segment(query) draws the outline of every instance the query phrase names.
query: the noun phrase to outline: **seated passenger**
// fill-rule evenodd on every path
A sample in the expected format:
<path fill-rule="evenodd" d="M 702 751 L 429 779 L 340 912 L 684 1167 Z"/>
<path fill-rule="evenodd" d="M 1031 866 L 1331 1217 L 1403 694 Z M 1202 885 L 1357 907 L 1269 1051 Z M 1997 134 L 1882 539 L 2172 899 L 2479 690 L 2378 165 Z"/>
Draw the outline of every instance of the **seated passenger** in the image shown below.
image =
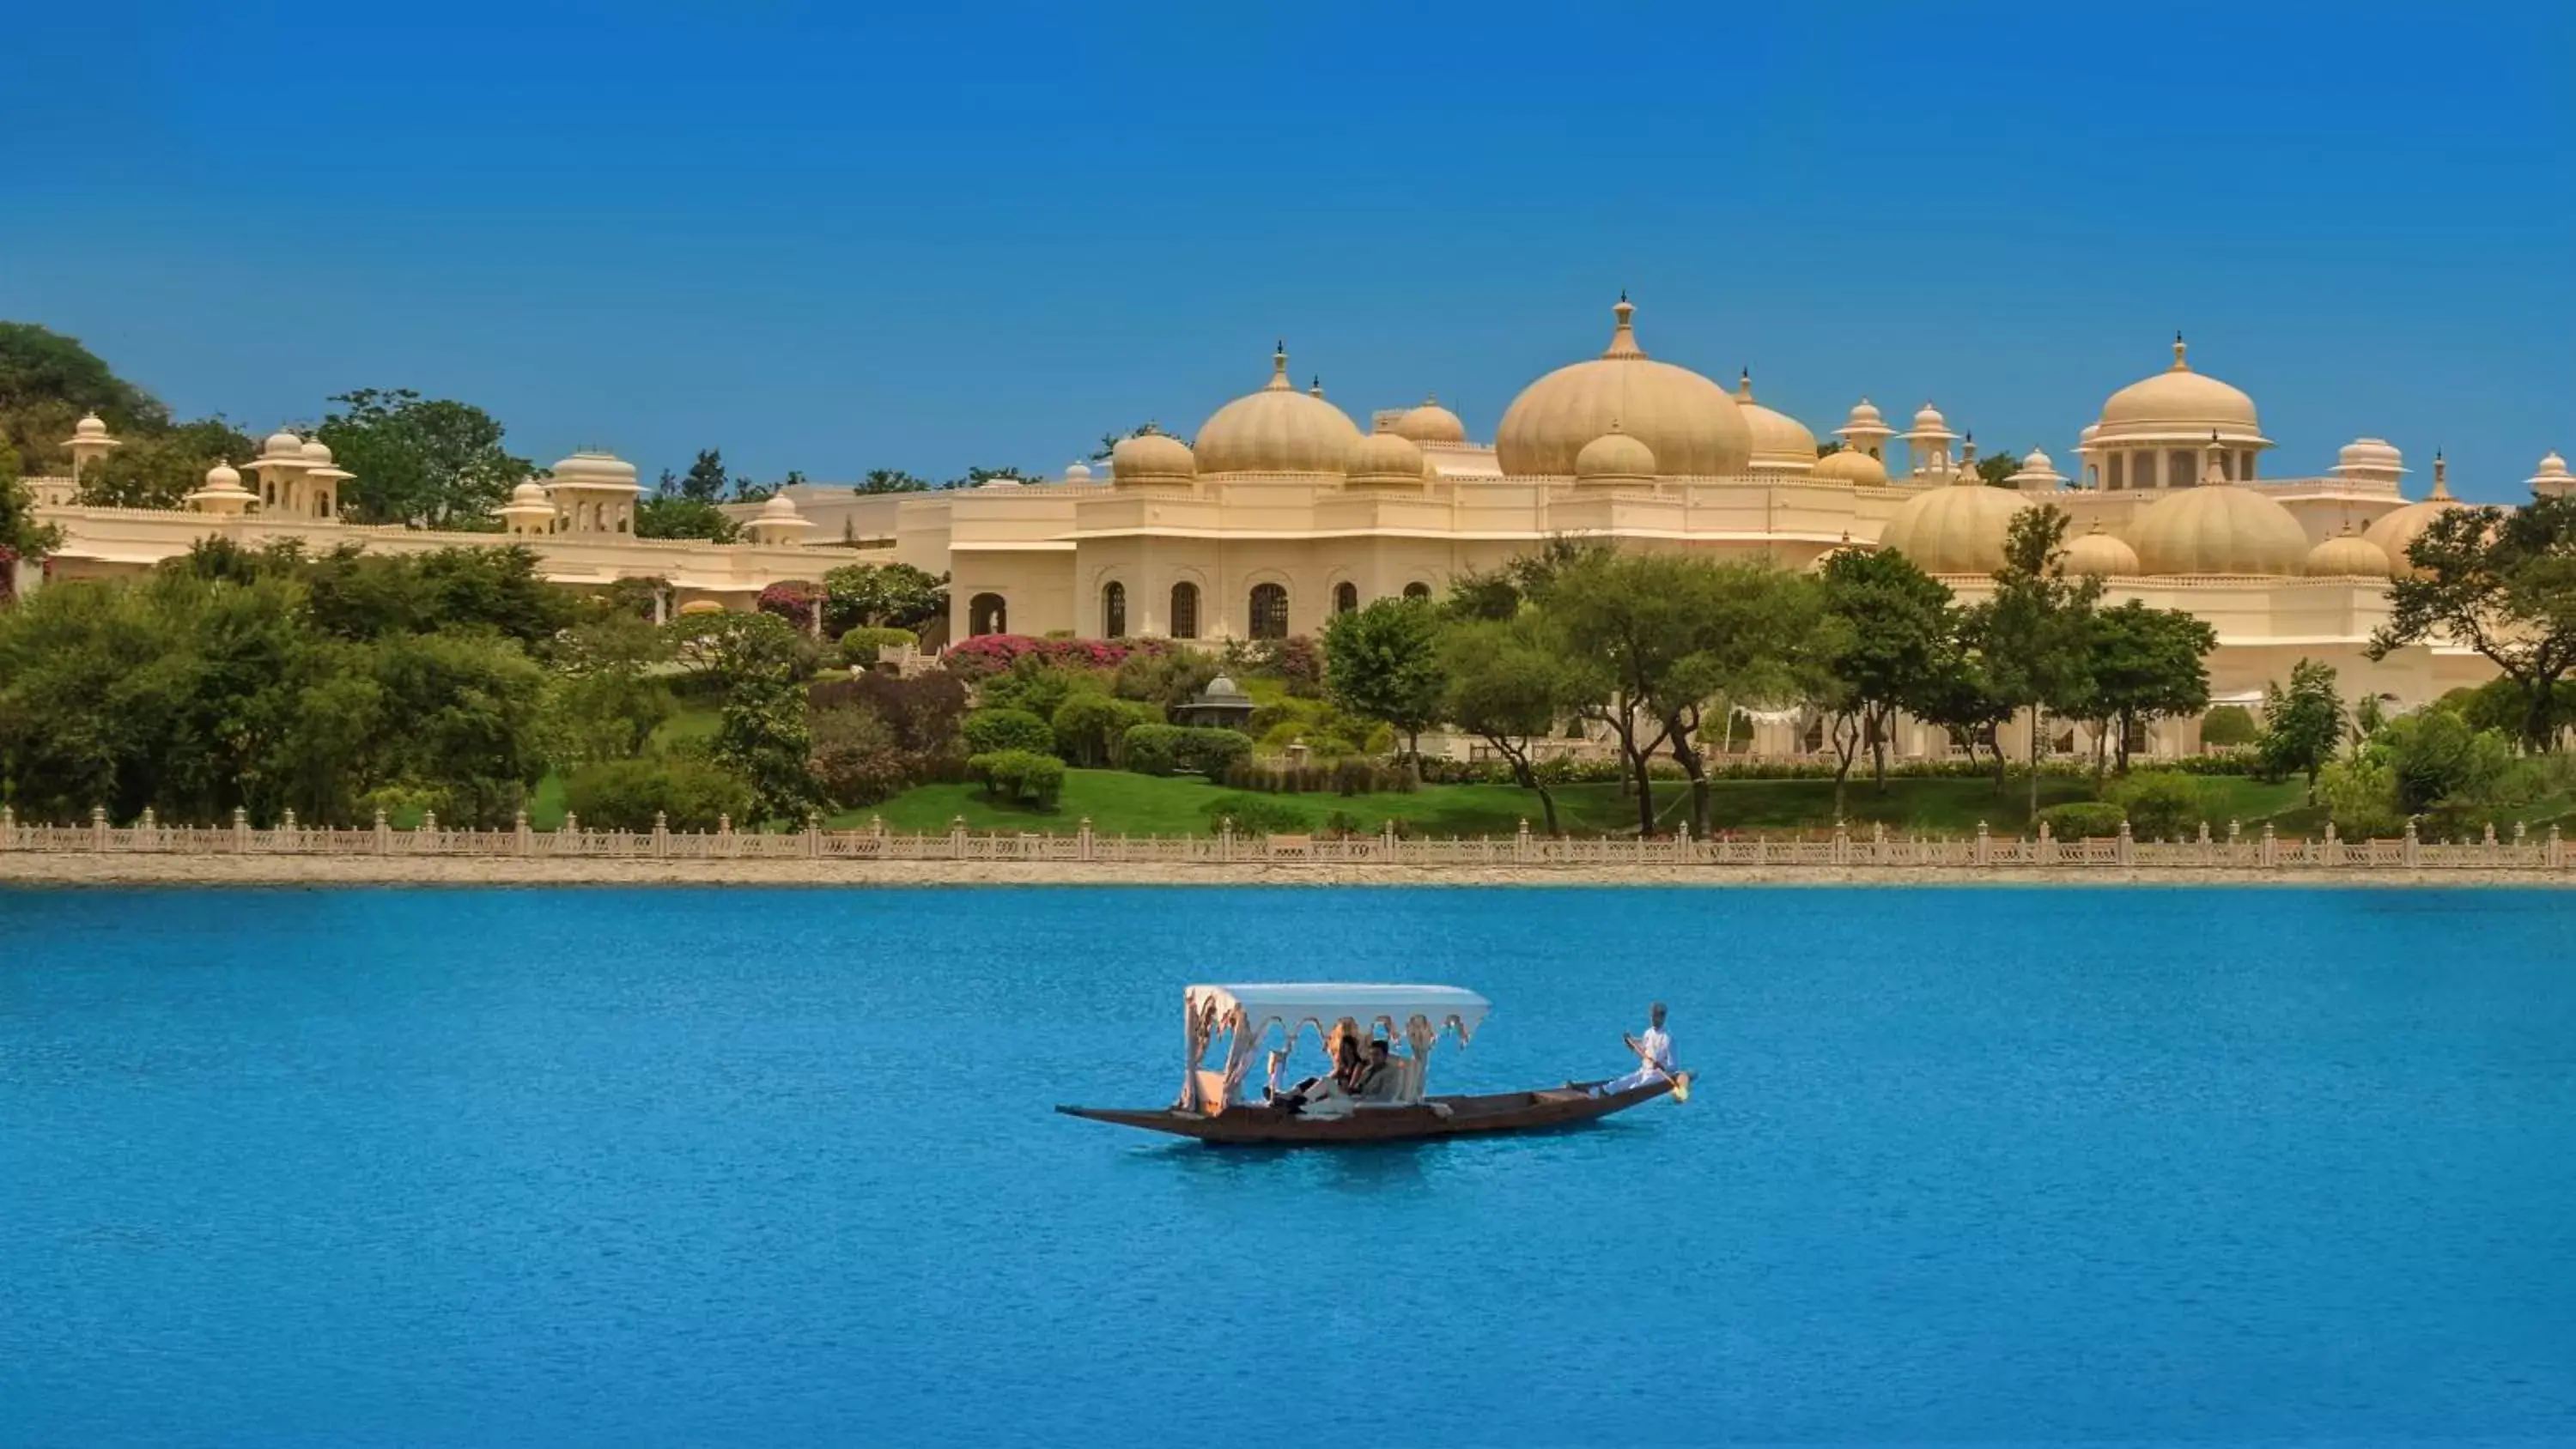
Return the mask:
<path fill-rule="evenodd" d="M 1281 1106 L 1293 1113 L 1332 1097 L 1352 1095 L 1350 1084 L 1366 1067 L 1356 1035 L 1344 1034 L 1336 1045 L 1336 1066 L 1330 1075 L 1309 1077 L 1271 1098 L 1272 1105 Z"/>
<path fill-rule="evenodd" d="M 1394 1084 L 1394 1068 L 1389 1053 L 1389 1043 L 1383 1038 L 1373 1038 L 1369 1044 L 1365 1061 L 1352 1078 L 1347 1089 L 1352 1097 L 1364 1100 L 1381 1100 L 1390 1093 Z"/>

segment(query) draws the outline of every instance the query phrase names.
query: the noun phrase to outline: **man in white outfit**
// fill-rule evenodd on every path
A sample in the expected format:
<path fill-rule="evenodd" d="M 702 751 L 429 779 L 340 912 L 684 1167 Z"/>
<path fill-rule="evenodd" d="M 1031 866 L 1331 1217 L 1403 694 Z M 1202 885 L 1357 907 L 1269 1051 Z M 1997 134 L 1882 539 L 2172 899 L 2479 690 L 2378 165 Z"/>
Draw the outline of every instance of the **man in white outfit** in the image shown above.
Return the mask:
<path fill-rule="evenodd" d="M 1650 1027 L 1642 1037 L 1631 1035 L 1622 1037 L 1628 1047 L 1638 1055 L 1640 1062 L 1638 1070 L 1620 1078 L 1603 1083 L 1591 1089 L 1591 1095 L 1600 1096 L 1616 1094 L 1670 1078 L 1674 1071 L 1670 1040 L 1665 1030 L 1666 1006 L 1659 1001 L 1650 1006 Z"/>

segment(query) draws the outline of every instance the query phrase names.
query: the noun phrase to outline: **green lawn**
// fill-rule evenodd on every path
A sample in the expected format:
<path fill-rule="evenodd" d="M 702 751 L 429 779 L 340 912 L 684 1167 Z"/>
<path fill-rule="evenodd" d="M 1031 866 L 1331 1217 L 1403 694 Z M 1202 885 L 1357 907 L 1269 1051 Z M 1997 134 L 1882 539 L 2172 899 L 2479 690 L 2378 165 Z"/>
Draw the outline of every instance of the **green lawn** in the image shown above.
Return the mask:
<path fill-rule="evenodd" d="M 995 802 L 974 784 L 922 785 L 871 809 L 843 812 L 831 821 L 838 828 L 862 826 L 874 815 L 899 831 L 939 832 L 961 815 L 971 830 L 1071 831 L 1086 816 L 1102 834 L 1184 834 L 1206 830 L 1205 804 L 1232 791 L 1192 777 L 1154 777 L 1102 770 L 1073 770 L 1055 810 Z M 1446 785 L 1411 792 L 1344 797 L 1327 793 L 1269 797 L 1302 812 L 1318 829 L 1337 811 L 1370 832 L 1392 817 L 1418 835 L 1511 834 L 1525 817 L 1538 829 L 1541 816 L 1536 795 L 1502 785 Z M 2027 783 L 2019 780 L 1999 799 L 1990 781 L 1971 779 L 1899 779 L 1881 796 L 1864 779 L 1850 786 L 1846 810 L 1856 826 L 1882 821 L 1894 829 L 1971 833 L 1981 820 L 2001 834 L 2024 830 Z M 1714 784 L 1714 820 L 1719 829 L 1776 831 L 1829 828 L 1832 818 L 1830 780 L 1733 780 Z M 2301 786 L 2220 777 L 2208 781 L 2215 825 L 2236 818 L 2251 830 L 2269 818 L 2287 832 L 2301 811 Z M 1634 832 L 1635 808 L 1615 784 L 1568 786 L 1556 791 L 1562 822 L 1574 834 Z M 1668 829 L 1687 815 L 1687 789 L 1677 782 L 1659 782 L 1656 794 L 1658 825 Z M 2042 806 L 2090 796 L 2082 781 L 2044 779 Z"/>

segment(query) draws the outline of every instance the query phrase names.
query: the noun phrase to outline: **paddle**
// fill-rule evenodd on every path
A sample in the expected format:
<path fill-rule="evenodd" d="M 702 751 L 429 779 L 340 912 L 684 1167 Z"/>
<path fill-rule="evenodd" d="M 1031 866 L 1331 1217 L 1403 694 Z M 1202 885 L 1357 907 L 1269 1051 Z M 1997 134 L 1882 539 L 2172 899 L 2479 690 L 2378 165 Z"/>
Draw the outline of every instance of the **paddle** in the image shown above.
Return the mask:
<path fill-rule="evenodd" d="M 1685 1103 L 1689 1102 L 1691 1082 L 1693 1074 L 1687 1071 L 1673 1073 L 1671 1080 L 1671 1095 L 1676 1102 Z"/>

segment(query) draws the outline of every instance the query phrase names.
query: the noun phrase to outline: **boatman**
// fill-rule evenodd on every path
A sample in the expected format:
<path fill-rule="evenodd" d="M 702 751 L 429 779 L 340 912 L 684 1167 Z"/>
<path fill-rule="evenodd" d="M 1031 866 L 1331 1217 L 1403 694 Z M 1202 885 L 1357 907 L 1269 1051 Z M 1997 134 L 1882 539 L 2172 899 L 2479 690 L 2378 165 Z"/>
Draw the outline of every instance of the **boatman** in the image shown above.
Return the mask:
<path fill-rule="evenodd" d="M 1671 1078 L 1674 1069 L 1670 1040 L 1665 1030 L 1666 1008 L 1664 1003 L 1656 1002 L 1650 1006 L 1650 1027 L 1643 1036 L 1623 1035 L 1623 1041 L 1640 1059 L 1639 1069 L 1625 1076 L 1591 1088 L 1592 1096 L 1613 1095 Z"/>

